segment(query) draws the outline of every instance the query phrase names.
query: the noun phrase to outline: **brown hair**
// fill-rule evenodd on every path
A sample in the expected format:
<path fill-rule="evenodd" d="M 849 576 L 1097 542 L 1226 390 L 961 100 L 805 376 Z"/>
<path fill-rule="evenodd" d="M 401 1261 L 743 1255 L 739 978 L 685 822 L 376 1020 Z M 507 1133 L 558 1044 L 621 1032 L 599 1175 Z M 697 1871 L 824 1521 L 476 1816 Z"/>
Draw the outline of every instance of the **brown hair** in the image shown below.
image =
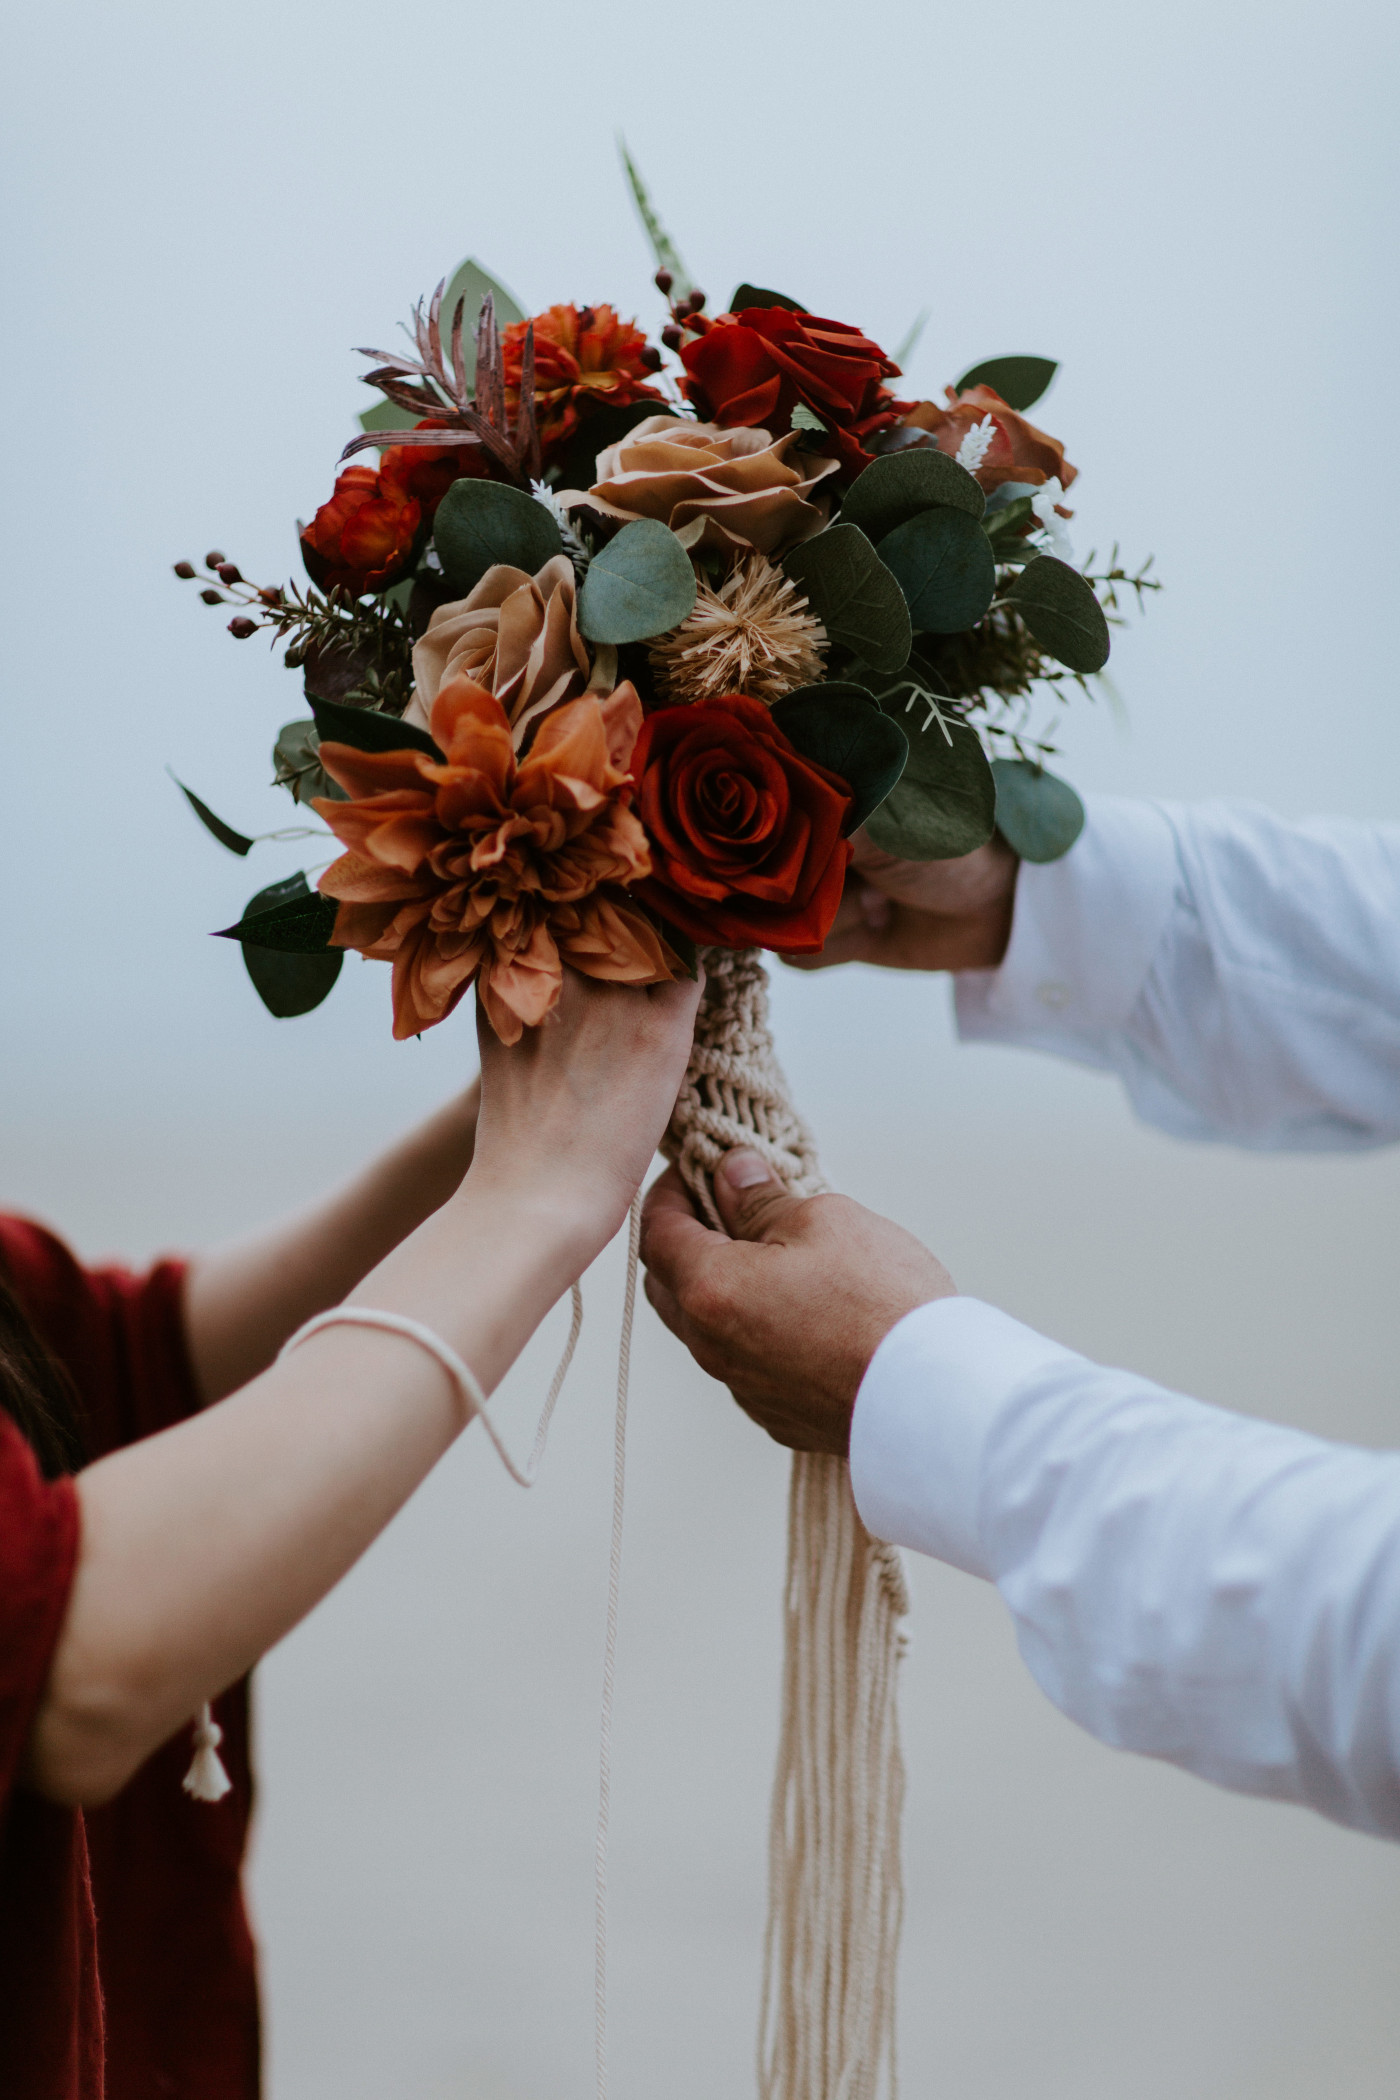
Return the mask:
<path fill-rule="evenodd" d="M 12 1288 L 0 1270 L 0 1407 L 11 1416 L 34 1450 L 45 1478 L 52 1479 L 80 1468 L 86 1457 L 80 1424 L 78 1397 L 70 1377 L 35 1329 Z"/>

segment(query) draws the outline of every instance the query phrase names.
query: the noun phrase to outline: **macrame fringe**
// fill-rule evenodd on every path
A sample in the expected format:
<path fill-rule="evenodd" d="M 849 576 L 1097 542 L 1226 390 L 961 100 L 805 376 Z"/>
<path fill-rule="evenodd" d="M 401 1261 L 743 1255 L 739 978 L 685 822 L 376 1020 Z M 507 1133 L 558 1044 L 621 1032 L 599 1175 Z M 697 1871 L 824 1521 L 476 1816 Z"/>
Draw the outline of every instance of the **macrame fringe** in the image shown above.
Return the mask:
<path fill-rule="evenodd" d="M 769 1903 L 758 2052 L 760 2100 L 874 2100 L 883 2071 L 892 2100 L 896 2092 L 895 1987 L 902 1904 L 899 1833 L 905 1780 L 898 1735 L 896 1684 L 908 1598 L 898 1552 L 868 1535 L 854 1505 L 846 1462 L 816 1454 L 796 1454 L 790 1482 L 782 1719 L 770 1823 Z M 710 1178 L 725 1152 L 741 1144 L 761 1152 L 793 1195 L 814 1195 L 824 1190 L 813 1139 L 793 1107 L 768 1028 L 767 977 L 757 953 L 710 950 L 704 956 L 707 979 L 692 1059 L 664 1146 L 711 1223 L 720 1224 Z"/>

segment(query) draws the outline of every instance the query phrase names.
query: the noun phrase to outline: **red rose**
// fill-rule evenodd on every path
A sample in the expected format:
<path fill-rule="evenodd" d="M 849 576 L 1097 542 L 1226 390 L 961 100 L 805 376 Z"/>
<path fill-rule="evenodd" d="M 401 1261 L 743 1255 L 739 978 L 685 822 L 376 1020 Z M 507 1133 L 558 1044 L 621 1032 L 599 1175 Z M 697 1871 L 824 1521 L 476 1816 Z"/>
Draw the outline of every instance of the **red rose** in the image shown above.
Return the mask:
<path fill-rule="evenodd" d="M 845 782 L 797 751 L 760 702 L 737 694 L 659 710 L 646 717 L 630 760 L 638 812 L 653 848 L 654 874 L 633 889 L 661 915 L 696 941 L 730 948 L 759 947 L 806 954 L 821 949 L 838 907 L 851 848 L 840 832 L 851 802 Z"/>
<path fill-rule="evenodd" d="M 424 521 L 430 523 L 446 491 L 459 477 L 490 478 L 491 464 L 483 446 L 412 447 L 390 446 L 382 455 L 379 473 L 382 487 L 392 486 L 420 504 Z M 418 430 L 449 427 L 443 418 L 425 418 L 416 425 Z"/>
<path fill-rule="evenodd" d="M 324 589 L 345 588 L 357 595 L 381 589 L 397 580 L 410 564 L 422 519 L 422 506 L 396 478 L 364 466 L 350 466 L 338 477 L 332 499 L 321 507 L 301 537 L 302 557 L 311 580 Z"/>
<path fill-rule="evenodd" d="M 750 308 L 703 323 L 694 318 L 686 325 L 704 330 L 680 352 L 687 374 L 685 390 L 702 418 L 726 427 L 764 427 L 778 437 L 790 428 L 793 408 L 804 404 L 828 429 L 848 478 L 869 462 L 863 441 L 897 421 L 907 404 L 896 402 L 881 382 L 900 373 L 877 344 L 846 324 L 775 306 Z"/>

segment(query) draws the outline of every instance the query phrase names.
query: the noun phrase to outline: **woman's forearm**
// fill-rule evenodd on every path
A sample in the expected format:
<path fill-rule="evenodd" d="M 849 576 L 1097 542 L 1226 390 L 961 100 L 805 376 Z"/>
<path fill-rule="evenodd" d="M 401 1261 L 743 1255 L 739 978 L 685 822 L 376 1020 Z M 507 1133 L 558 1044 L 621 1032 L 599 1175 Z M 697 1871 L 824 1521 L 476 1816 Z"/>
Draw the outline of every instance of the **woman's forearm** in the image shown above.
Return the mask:
<path fill-rule="evenodd" d="M 30 1781 L 53 1798 L 84 1803 L 107 1798 L 205 1700 L 239 1676 L 327 1593 L 407 1499 L 464 1425 L 461 1404 L 441 1366 L 409 1339 L 346 1327 L 318 1335 L 230 1399 L 177 1427 L 98 1462 L 79 1476 L 83 1543 L 69 1609 L 31 1745 Z M 490 1391 L 595 1248 L 586 1205 L 559 1189 L 522 1196 L 470 1182 L 363 1281 L 358 1300 L 423 1321 L 454 1346 Z"/>
<path fill-rule="evenodd" d="M 199 1386 L 207 1402 L 234 1392 L 267 1367 L 283 1343 L 306 1319 L 343 1299 L 388 1253 L 453 1196 L 471 1163 L 480 1091 L 475 1084 L 342 1188 L 306 1212 L 246 1239 L 194 1259 L 186 1277 L 185 1315 L 189 1344 Z"/>

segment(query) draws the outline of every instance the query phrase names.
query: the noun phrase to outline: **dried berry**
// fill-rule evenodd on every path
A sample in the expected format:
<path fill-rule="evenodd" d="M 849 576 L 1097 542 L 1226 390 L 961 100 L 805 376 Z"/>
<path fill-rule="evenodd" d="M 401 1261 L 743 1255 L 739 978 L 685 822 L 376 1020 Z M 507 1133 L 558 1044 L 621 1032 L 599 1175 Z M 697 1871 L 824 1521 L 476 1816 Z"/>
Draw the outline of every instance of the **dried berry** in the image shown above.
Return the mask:
<path fill-rule="evenodd" d="M 225 585 L 232 586 L 243 581 L 241 574 L 235 564 L 226 561 L 216 565 L 221 580 Z"/>
<path fill-rule="evenodd" d="M 228 630 L 236 639 L 245 639 L 251 637 L 257 630 L 257 623 L 245 615 L 238 615 L 228 623 Z"/>
<path fill-rule="evenodd" d="M 223 593 L 211 588 L 206 588 L 199 594 L 202 601 L 208 605 L 217 605 L 228 602 Z"/>
<path fill-rule="evenodd" d="M 205 566 L 211 570 L 217 571 L 227 558 L 223 553 L 217 550 L 212 550 L 205 556 Z"/>
<path fill-rule="evenodd" d="M 193 565 L 187 561 L 180 561 L 173 565 L 175 575 L 183 580 L 189 580 L 195 577 L 196 571 Z"/>
<path fill-rule="evenodd" d="M 674 282 L 673 274 L 670 270 L 663 267 L 658 269 L 655 274 L 654 281 L 657 287 L 664 295 L 670 293 Z"/>

